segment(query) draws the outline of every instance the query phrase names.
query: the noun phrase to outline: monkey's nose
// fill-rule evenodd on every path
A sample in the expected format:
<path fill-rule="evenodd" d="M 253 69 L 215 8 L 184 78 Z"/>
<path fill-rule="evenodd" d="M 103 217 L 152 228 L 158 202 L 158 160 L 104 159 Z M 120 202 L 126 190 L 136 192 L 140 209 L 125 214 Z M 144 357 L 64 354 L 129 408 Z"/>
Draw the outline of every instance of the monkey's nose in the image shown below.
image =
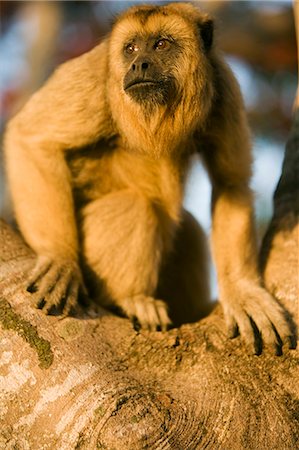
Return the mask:
<path fill-rule="evenodd" d="M 138 60 L 140 61 L 136 61 L 132 64 L 131 69 L 137 75 L 141 75 L 145 74 L 146 71 L 149 67 L 149 62 L 145 60 Z"/>

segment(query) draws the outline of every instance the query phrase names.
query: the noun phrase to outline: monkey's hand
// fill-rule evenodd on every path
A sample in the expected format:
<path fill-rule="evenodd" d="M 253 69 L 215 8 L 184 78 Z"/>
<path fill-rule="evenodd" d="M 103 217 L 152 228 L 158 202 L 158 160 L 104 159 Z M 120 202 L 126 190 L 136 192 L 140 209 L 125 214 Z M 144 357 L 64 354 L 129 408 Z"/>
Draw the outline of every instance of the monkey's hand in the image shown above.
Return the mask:
<path fill-rule="evenodd" d="M 72 260 L 67 259 L 57 260 L 44 256 L 39 256 L 35 265 L 26 283 L 26 287 L 27 291 L 32 293 L 32 302 L 34 306 L 45 311 L 48 314 L 56 314 L 60 313 L 66 315 L 70 314 L 76 308 L 78 298 L 87 304 L 87 291 L 85 287 L 80 269 L 77 263 Z"/>
<path fill-rule="evenodd" d="M 165 332 L 171 324 L 171 321 L 168 315 L 167 306 L 165 302 L 161 300 L 157 300 L 151 297 L 143 295 L 137 295 L 135 296 L 126 298 L 121 301 L 120 305 L 125 314 L 133 321 L 136 319 L 142 328 L 152 331 L 157 331 L 155 330 L 160 329 Z"/>
<path fill-rule="evenodd" d="M 285 317 L 285 312 L 276 300 L 263 288 L 253 283 L 248 283 L 248 286 L 243 286 L 232 295 L 228 301 L 223 300 L 223 305 L 224 313 L 228 329 L 229 338 L 235 338 L 239 333 L 254 353 L 258 354 L 261 352 L 263 344 L 275 349 L 276 354 L 280 354 L 282 345 L 287 343 L 291 349 L 293 346 L 291 328 Z"/>

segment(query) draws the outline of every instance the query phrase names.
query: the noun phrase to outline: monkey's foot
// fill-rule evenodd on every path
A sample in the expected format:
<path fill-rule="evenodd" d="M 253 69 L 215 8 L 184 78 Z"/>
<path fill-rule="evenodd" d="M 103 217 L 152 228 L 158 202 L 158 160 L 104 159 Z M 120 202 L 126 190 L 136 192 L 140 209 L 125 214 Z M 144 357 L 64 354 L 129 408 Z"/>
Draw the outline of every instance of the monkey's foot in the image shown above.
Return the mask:
<path fill-rule="evenodd" d="M 235 299 L 230 298 L 228 301 L 223 300 L 223 308 L 228 330 L 229 337 L 233 338 L 240 334 L 249 347 L 257 354 L 261 353 L 263 344 L 273 348 L 278 355 L 281 354 L 281 349 L 284 344 L 288 344 L 289 348 L 294 348 L 294 343 L 293 334 L 289 323 L 286 318 L 286 314 L 284 310 L 274 298 L 263 288 L 254 284 L 248 284 L 246 289 L 240 289 Z"/>
<path fill-rule="evenodd" d="M 168 315 L 168 309 L 166 304 L 164 301 L 155 299 L 144 295 L 137 295 L 135 296 L 126 298 L 121 300 L 120 305 L 125 314 L 132 320 L 137 319 L 141 327 L 148 330 L 153 331 L 160 329 L 163 331 L 167 330 L 171 324 L 171 321 Z"/>
<path fill-rule="evenodd" d="M 54 261 L 50 258 L 45 256 L 40 256 L 37 260 L 36 264 L 26 283 L 26 287 L 27 291 L 32 293 L 32 302 L 34 306 L 45 311 L 48 314 L 55 314 L 59 313 L 67 315 L 76 308 L 78 297 L 87 299 L 87 292 L 83 282 L 81 272 L 78 266 L 74 261 L 63 259 L 59 261 Z"/>

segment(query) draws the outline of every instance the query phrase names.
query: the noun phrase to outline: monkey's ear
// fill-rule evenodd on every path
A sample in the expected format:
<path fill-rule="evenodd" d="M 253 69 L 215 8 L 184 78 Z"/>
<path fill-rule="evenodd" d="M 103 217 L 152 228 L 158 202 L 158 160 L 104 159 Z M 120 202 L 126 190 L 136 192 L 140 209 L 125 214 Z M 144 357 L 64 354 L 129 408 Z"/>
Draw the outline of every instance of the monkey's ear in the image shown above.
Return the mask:
<path fill-rule="evenodd" d="M 200 23 L 199 25 L 199 29 L 202 40 L 206 51 L 209 51 L 212 45 L 213 41 L 213 32 L 214 28 L 213 21 L 212 19 L 206 19 L 206 20 Z"/>

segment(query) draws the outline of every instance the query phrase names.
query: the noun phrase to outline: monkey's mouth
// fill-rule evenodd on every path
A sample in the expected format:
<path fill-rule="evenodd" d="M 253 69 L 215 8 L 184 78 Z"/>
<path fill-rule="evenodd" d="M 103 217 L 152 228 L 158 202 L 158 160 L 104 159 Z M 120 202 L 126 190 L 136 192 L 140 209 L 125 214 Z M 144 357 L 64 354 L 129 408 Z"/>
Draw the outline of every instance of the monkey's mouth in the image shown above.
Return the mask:
<path fill-rule="evenodd" d="M 166 104 L 170 94 L 172 83 L 168 80 L 163 80 L 160 78 L 148 78 L 134 77 L 134 79 L 130 79 L 124 80 L 124 89 L 127 95 L 128 95 L 135 101 L 140 104 L 147 105 L 159 105 Z"/>
<path fill-rule="evenodd" d="M 158 82 L 152 79 L 140 79 L 136 78 L 136 79 L 130 81 L 125 84 L 124 89 L 127 90 L 131 88 L 140 87 L 140 88 L 153 87 L 159 84 L 158 83 Z"/>

